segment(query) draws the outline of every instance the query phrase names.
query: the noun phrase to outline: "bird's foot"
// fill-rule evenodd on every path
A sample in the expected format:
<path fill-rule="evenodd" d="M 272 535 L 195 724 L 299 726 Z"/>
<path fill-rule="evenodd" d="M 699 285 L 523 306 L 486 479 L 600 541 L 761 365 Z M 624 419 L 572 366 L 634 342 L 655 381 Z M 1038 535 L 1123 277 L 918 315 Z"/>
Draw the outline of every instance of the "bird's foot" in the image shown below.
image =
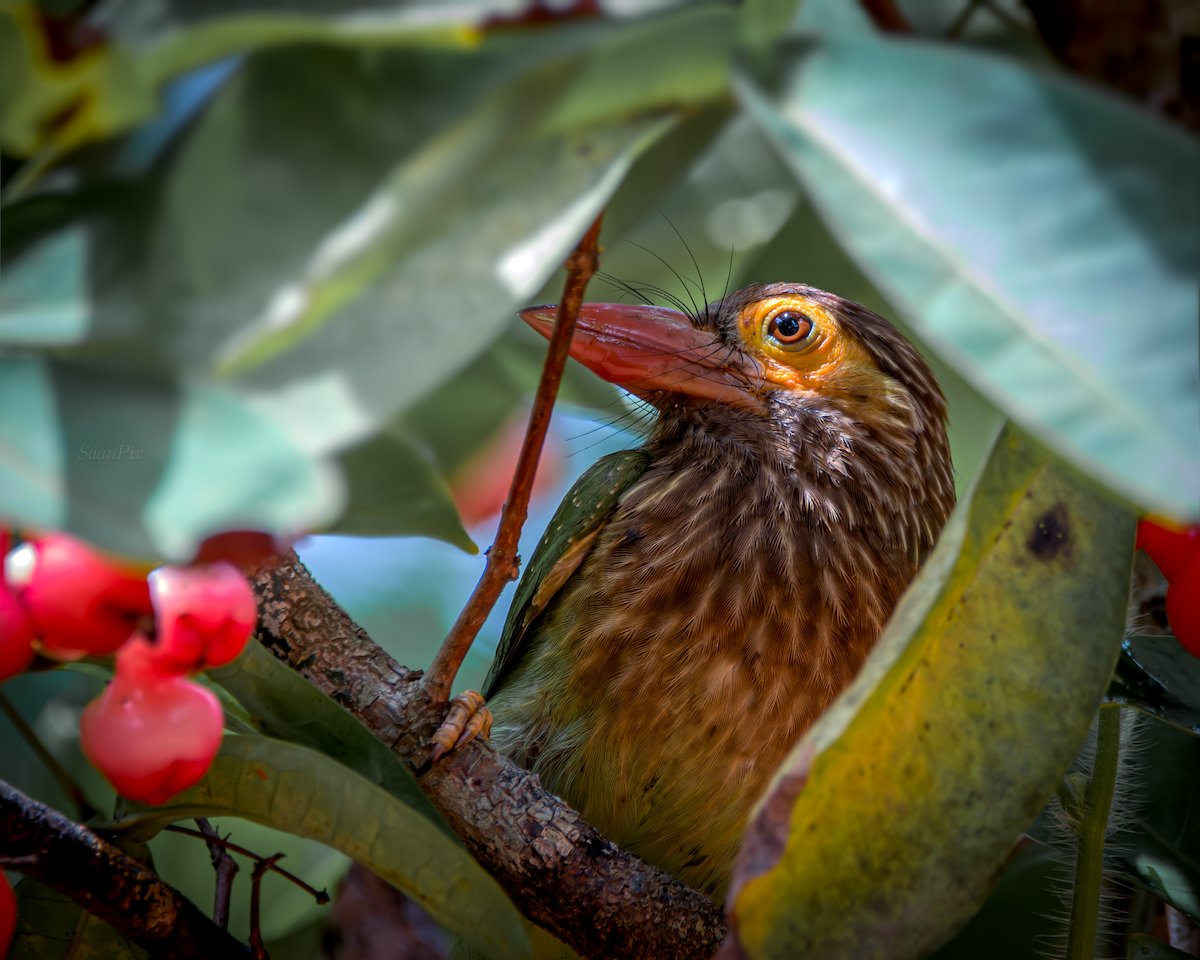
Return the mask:
<path fill-rule="evenodd" d="M 477 692 L 469 690 L 454 697 L 450 702 L 447 715 L 432 738 L 433 744 L 427 765 L 431 765 L 447 753 L 467 743 L 481 733 L 486 738 L 490 733 L 493 718 L 482 695 Z"/>

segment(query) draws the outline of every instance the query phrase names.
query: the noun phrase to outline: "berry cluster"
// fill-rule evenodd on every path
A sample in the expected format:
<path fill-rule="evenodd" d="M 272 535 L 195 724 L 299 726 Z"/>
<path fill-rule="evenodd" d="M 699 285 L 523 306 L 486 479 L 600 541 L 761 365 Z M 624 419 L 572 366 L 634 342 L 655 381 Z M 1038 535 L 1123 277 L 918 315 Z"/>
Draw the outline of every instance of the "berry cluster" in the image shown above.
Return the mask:
<path fill-rule="evenodd" d="M 1144 550 L 1157 566 L 1168 582 L 1166 601 L 1166 614 L 1173 633 L 1182 646 L 1195 656 L 1200 657 L 1200 525 L 1185 528 L 1160 518 L 1148 517 L 1138 523 L 1137 548 Z"/>
<path fill-rule="evenodd" d="M 149 572 L 118 561 L 63 533 L 31 538 L 7 553 L 0 593 L 0 682 L 28 668 L 37 653 L 60 662 L 115 653 L 115 676 L 102 695 L 87 706 L 80 720 L 81 749 L 123 797 L 159 805 L 203 776 L 221 746 L 223 712 L 215 695 L 187 677 L 229 663 L 240 654 L 257 621 L 254 593 L 241 573 L 224 559 L 183 568 L 165 567 Z M 7 535 L 0 532 L 0 551 L 8 546 Z"/>

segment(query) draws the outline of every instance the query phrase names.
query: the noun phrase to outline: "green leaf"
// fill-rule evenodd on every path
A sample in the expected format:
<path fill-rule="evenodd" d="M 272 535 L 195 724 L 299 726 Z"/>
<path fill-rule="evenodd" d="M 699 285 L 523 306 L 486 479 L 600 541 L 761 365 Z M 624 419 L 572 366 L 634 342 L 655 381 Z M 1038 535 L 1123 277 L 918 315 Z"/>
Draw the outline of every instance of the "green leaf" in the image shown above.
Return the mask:
<path fill-rule="evenodd" d="M 1143 887 L 1200 922 L 1200 864 L 1195 853 L 1200 847 L 1200 820 L 1193 799 L 1200 794 L 1200 736 L 1151 714 L 1135 731 L 1130 747 L 1130 764 L 1121 775 L 1132 779 L 1124 788 L 1130 812 L 1122 817 L 1107 844 L 1109 855 L 1105 868 L 1129 883 Z M 1053 843 L 1061 833 L 1054 826 L 1054 813 L 1048 807 L 1025 832 L 1042 843 Z M 1087 776 L 1076 772 L 1067 779 L 1081 781 L 1086 788 Z"/>
<path fill-rule="evenodd" d="M 86 912 L 70 898 L 26 876 L 14 887 L 18 908 L 17 923 L 13 940 L 5 960 L 74 960 L 85 957 L 95 957 L 107 960 L 145 960 L 149 955 L 144 949 L 132 943 L 106 922 Z"/>
<path fill-rule="evenodd" d="M 35 462 L 46 484 L 0 470 L 5 507 L 21 522 L 55 522 L 107 548 L 127 554 L 185 559 L 200 539 L 222 528 L 249 527 L 290 535 L 334 522 L 345 503 L 331 456 L 376 435 L 387 420 L 472 361 L 511 320 L 512 312 L 554 269 L 643 149 L 676 121 L 662 109 L 684 94 L 652 83 L 635 106 L 658 111 L 625 117 L 632 100 L 598 95 L 604 77 L 652 38 L 677 32 L 693 62 L 711 73 L 713 42 L 724 42 L 723 15 L 700 11 L 638 25 L 627 43 L 608 42 L 592 59 L 563 60 L 633 28 L 607 26 L 490 39 L 476 52 L 428 50 L 372 59 L 312 47 L 256 57 L 228 82 L 176 151 L 148 177 L 28 248 L 14 266 L 30 275 L 0 311 L 0 339 L 19 344 L 76 344 L 68 378 L 88 381 L 63 404 L 62 389 L 42 390 L 41 419 L 26 430 L 16 409 L 31 401 L 13 399 L 15 460 L 25 469 L 38 436 L 55 438 Z M 345 455 L 352 509 L 337 529 L 431 534 L 469 546 L 439 483 L 402 444 L 385 439 Z M 256 343 L 272 358 L 233 383 L 212 386 L 207 371 L 236 344 Z M 81 448 L 143 450 L 143 460 L 125 476 L 73 460 Z M 279 312 L 299 290 L 316 305 L 286 323 Z M 382 488 L 381 464 L 409 478 L 408 491 Z M 712 96 L 712 83 L 699 81 L 685 99 Z M 356 217 L 398 202 L 396 215 Z"/>
<path fill-rule="evenodd" d="M 788 28 L 801 4 L 796 0 L 747 0 L 742 4 L 740 29 L 741 39 L 744 44 L 751 47 L 761 47 L 774 40 Z"/>
<path fill-rule="evenodd" d="M 204 779 L 163 806 L 129 811 L 103 828 L 143 832 L 157 824 L 204 816 L 236 816 L 326 844 L 359 861 L 417 901 L 438 923 L 497 960 L 532 957 L 521 919 L 504 893 L 464 849 L 423 816 L 380 787 L 323 754 L 292 743 L 226 734 L 219 754 Z"/>
<path fill-rule="evenodd" d="M 738 282 L 772 282 L 800 280 L 859 303 L 893 323 L 925 355 L 946 398 L 948 411 L 947 432 L 950 443 L 957 493 L 961 497 L 980 466 L 1004 420 L 1004 416 L 916 335 L 838 244 L 807 198 L 801 197 L 788 221 L 757 258 L 744 269 Z"/>
<path fill-rule="evenodd" d="M 243 13 L 237 6 L 195 5 L 186 2 L 160 6 L 148 36 L 144 19 L 126 9 L 119 10 L 110 27 L 116 36 L 140 47 L 140 67 L 148 82 L 158 83 L 219 59 L 256 50 L 287 45 L 319 43 L 360 48 L 422 46 L 470 48 L 480 42 L 476 28 L 488 15 L 487 5 L 457 5 L 436 10 L 407 7 L 381 14 L 375 6 L 341 3 L 336 14 L 313 12 L 303 3 L 281 5 L 270 12 Z"/>
<path fill-rule="evenodd" d="M 985 899 L 1017 837 L 1041 811 L 1082 744 L 1117 656 L 1124 619 L 1136 516 L 1011 426 L 997 440 L 986 465 L 942 532 L 936 549 L 899 603 L 857 679 L 792 751 L 753 814 L 728 900 L 742 950 L 751 959 L 817 954 L 921 958 L 960 928 Z"/>
<path fill-rule="evenodd" d="M 279 865 L 318 891 L 324 890 L 333 898 L 352 861 L 344 854 L 318 842 L 285 833 L 236 817 L 215 817 L 209 821 L 220 835 L 260 856 L 286 854 Z M 204 842 L 196 838 L 164 830 L 147 842 L 161 878 L 206 912 L 212 904 L 215 890 L 213 867 Z M 278 875 L 270 872 L 264 877 L 260 890 L 260 931 L 266 941 L 286 935 L 310 922 L 328 917 L 333 908 L 332 903 L 318 904 L 312 895 Z M 229 932 L 245 942 L 249 935 L 249 904 L 254 860 L 231 852 L 240 869 L 234 878 L 230 903 Z M 185 822 L 182 826 L 195 830 L 195 823 Z M 304 960 L 313 960 L 314 953 Z"/>
<path fill-rule="evenodd" d="M 1195 797 L 1200 794 L 1200 738 L 1175 726 L 1155 719 L 1149 722 L 1140 735 L 1146 742 L 1136 756 L 1137 777 L 1133 821 L 1113 837 L 1111 845 L 1117 856 L 1117 874 L 1148 887 L 1158 896 L 1200 923 L 1200 813 L 1196 808 Z"/>
<path fill-rule="evenodd" d="M 274 656 L 259 642 L 251 640 L 239 658 L 229 665 L 209 671 L 209 678 L 244 707 L 268 736 L 292 742 L 322 752 L 388 792 L 404 804 L 423 816 L 455 842 L 458 838 L 423 792 L 413 776 L 395 754 L 357 719 Z"/>
<path fill-rule="evenodd" d="M 0 289 L 0 340 L 9 344 L 47 346 L 74 344 L 84 339 L 92 319 L 86 291 L 86 256 L 88 239 L 85 231 L 76 224 L 36 242 L 10 267 L 5 267 L 4 282 Z"/>
<path fill-rule="evenodd" d="M 1106 702 L 1126 704 L 1158 718 L 1192 734 L 1200 736 L 1200 660 L 1190 653 L 1172 636 L 1129 636 L 1123 641 L 1122 652 L 1106 697 Z"/>
<path fill-rule="evenodd" d="M 1009 960 L 1038 957 L 1062 933 L 1062 924 L 1055 918 L 1064 908 L 1058 890 L 1065 876 L 1058 852 L 1039 844 L 1031 843 L 1014 855 L 981 908 L 955 937 L 930 956 L 929 960 Z"/>
<path fill-rule="evenodd" d="M 430 537 L 454 544 L 468 553 L 478 554 L 478 548 L 466 533 L 446 482 L 429 461 L 407 437 L 395 430 L 386 428 L 373 438 L 342 453 L 339 462 L 349 487 L 346 507 L 340 518 L 325 532 L 372 536 L 418 535 Z"/>
<path fill-rule="evenodd" d="M 257 529 L 290 535 L 329 522 L 341 509 L 341 486 L 333 468 L 320 456 L 300 446 L 271 416 L 231 389 L 200 384 L 178 384 L 165 377 L 113 370 L 108 364 L 0 357 L 0 510 L 19 522 L 64 528 L 102 547 L 130 556 L 189 560 L 200 540 L 222 529 Z"/>
<path fill-rule="evenodd" d="M 25 3 L 0 11 L 0 147 L 15 157 L 36 157 L 35 163 L 45 168 L 50 161 L 86 141 L 104 137 L 148 119 L 154 111 L 153 91 L 141 79 L 129 51 L 119 46 L 99 45 L 84 55 L 63 60 L 50 53 L 47 33 L 38 19 L 36 5 Z"/>
<path fill-rule="evenodd" d="M 589 288 L 589 299 L 631 299 L 633 295 L 618 284 L 630 284 L 647 302 L 665 293 L 695 308 L 747 282 L 747 270 L 786 223 L 801 197 L 792 176 L 777 158 L 765 137 L 744 114 L 730 119 L 669 192 L 629 229 L 605 235 L 606 248 L 602 261 L 603 275 L 596 278 Z M 769 279 L 799 279 L 794 276 Z"/>
<path fill-rule="evenodd" d="M 393 385 L 404 388 L 391 403 L 399 405 L 440 380 L 449 354 L 487 340 L 499 330 L 509 310 L 538 289 L 567 253 L 619 184 L 635 157 L 671 125 L 670 118 L 598 119 L 591 128 L 561 128 L 562 88 L 572 89 L 569 70 L 557 65 L 536 72 L 481 103 L 471 114 L 405 159 L 352 215 L 324 237 L 296 277 L 284 281 L 263 312 L 220 347 L 214 361 L 218 376 L 246 373 L 308 337 L 335 314 L 353 305 L 357 316 L 367 311 L 405 337 L 408 350 L 389 349 Z M 369 286 L 384 281 L 365 298 Z M 339 327 L 353 321 L 342 315 Z"/>
<path fill-rule="evenodd" d="M 1195 517 L 1200 499 L 1200 377 L 1195 360 L 1200 344 L 1196 321 L 1200 195 L 1191 187 L 1200 161 L 1200 143 L 1188 133 L 1126 102 L 1054 73 L 959 49 L 868 37 L 838 36 L 806 45 L 798 54 L 777 102 L 743 80 L 737 85 L 743 101 L 779 146 L 836 236 L 919 334 L 1003 411 L 1121 494 L 1180 517 Z"/>
<path fill-rule="evenodd" d="M 415 437 L 423 449 L 429 449 L 442 476 L 451 478 L 494 438 L 497 432 L 536 391 L 546 353 L 546 340 L 518 320 L 484 355 L 397 417 L 388 433 Z M 619 392 L 573 360 L 569 359 L 557 400 L 611 415 L 619 401 Z"/>

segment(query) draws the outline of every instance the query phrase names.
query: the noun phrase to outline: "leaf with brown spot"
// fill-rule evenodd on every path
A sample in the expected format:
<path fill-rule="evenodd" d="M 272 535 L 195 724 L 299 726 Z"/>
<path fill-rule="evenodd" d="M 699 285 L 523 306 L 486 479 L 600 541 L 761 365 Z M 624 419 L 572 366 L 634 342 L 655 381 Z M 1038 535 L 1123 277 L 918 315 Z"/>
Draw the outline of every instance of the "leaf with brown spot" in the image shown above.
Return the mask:
<path fill-rule="evenodd" d="M 935 551 L 902 599 L 860 675 L 784 761 L 751 822 L 726 904 L 732 932 L 723 954 L 762 960 L 795 955 L 916 960 L 951 937 L 982 904 L 1018 837 L 1037 816 L 1079 750 L 1113 668 L 1121 642 L 1136 521 L 1133 512 L 1010 425 L 997 439 L 985 466 L 947 524 Z"/>

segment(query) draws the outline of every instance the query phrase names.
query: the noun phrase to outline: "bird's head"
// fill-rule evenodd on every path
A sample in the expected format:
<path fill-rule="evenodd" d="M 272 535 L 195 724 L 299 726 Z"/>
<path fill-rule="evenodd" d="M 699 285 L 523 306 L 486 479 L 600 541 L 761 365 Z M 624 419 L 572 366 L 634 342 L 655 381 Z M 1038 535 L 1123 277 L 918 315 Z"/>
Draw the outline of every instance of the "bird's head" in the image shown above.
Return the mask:
<path fill-rule="evenodd" d="M 828 521 L 853 525 L 865 511 L 887 530 L 900 520 L 906 548 L 928 549 L 954 503 L 954 489 L 945 424 L 947 405 L 926 360 L 889 322 L 855 303 L 804 284 L 759 284 L 735 292 L 693 314 L 662 307 L 599 303 L 582 305 L 570 354 L 597 374 L 650 402 L 661 412 L 655 435 L 664 439 L 698 432 L 714 440 L 728 439 L 768 461 L 778 456 L 780 468 L 791 472 Z M 556 306 L 523 310 L 522 319 L 548 337 L 553 326 Z"/>

